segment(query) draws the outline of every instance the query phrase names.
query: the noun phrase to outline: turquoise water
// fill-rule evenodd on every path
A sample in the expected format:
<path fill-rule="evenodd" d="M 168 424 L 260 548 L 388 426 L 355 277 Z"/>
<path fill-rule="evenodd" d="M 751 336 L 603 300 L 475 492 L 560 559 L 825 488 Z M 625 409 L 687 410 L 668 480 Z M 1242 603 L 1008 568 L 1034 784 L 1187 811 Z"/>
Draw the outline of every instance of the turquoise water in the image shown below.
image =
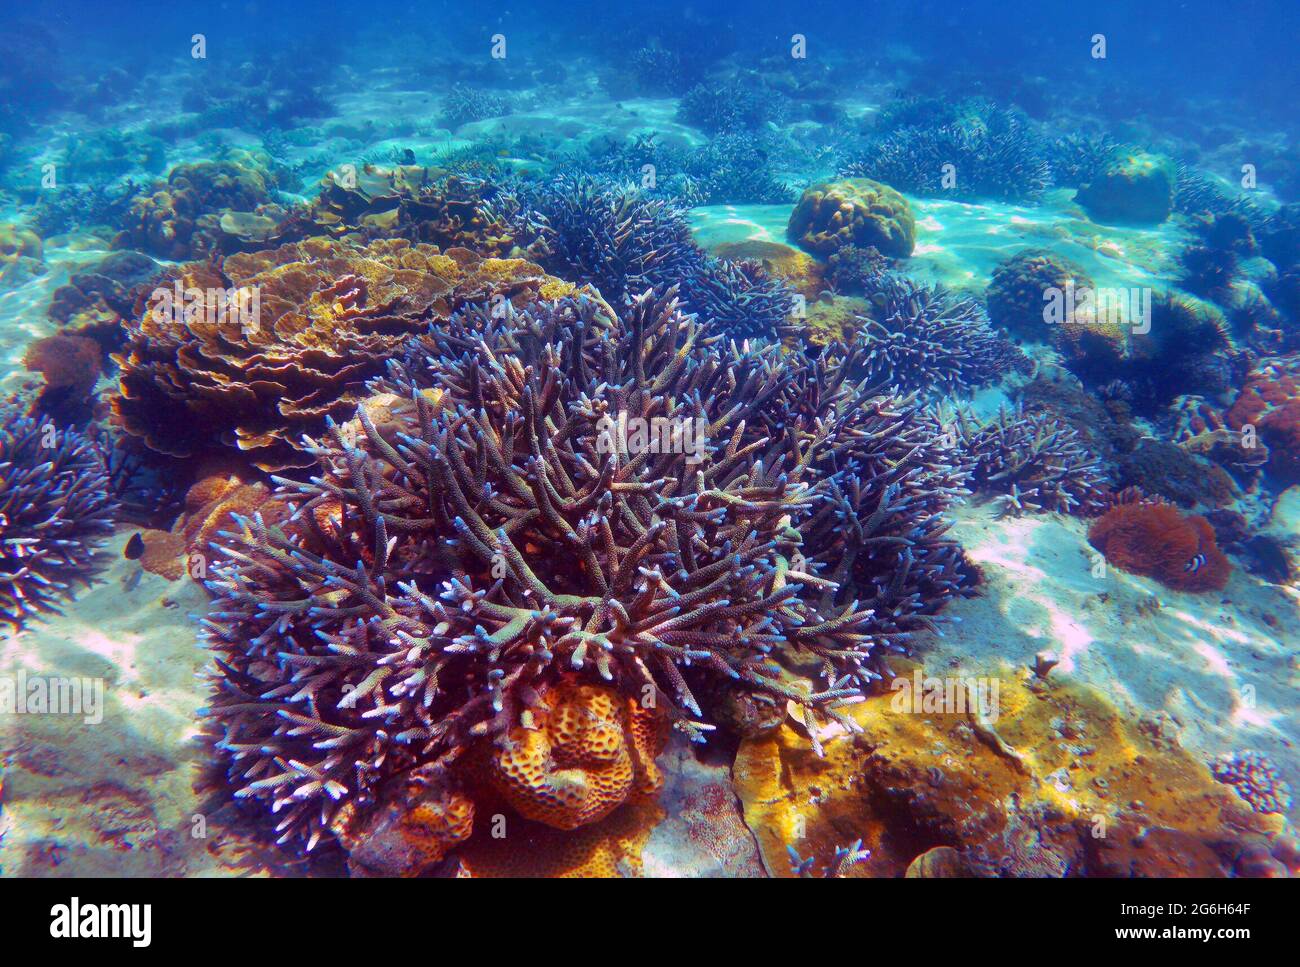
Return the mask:
<path fill-rule="evenodd" d="M 232 5 L 63 3 L 0 12 L 0 866 L 7 875 L 620 875 L 1113 876 L 1082 829 L 1174 829 L 1171 849 L 1112 861 L 1137 876 L 1296 874 L 1291 788 L 1300 780 L 1296 631 L 1300 593 L 1300 226 L 1293 4 L 1127 3 L 581 4 Z M 935 705 L 893 701 L 929 681 Z M 970 800 L 980 822 L 952 819 Z"/>

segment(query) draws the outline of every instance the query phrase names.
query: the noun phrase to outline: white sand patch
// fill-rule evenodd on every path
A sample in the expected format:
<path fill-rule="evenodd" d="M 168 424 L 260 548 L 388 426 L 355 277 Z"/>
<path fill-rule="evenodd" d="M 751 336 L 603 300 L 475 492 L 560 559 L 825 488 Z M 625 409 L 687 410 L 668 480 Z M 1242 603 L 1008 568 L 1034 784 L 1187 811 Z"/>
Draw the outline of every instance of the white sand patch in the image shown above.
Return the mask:
<path fill-rule="evenodd" d="M 138 563 L 124 560 L 122 550 L 132 531 L 124 530 L 108 546 L 113 563 L 58 614 L 0 639 L 0 678 L 17 681 L 20 673 L 102 683 L 102 721 L 88 723 L 84 714 L 0 714 L 0 760 L 3 782 L 0 870 L 7 875 L 199 875 L 249 872 L 238 858 L 253 851 L 233 809 L 223 804 L 211 805 L 196 787 L 213 756 L 198 739 L 199 710 L 209 694 L 200 673 L 209 657 L 196 641 L 194 614 L 206 611 L 209 597 L 196 585 L 141 573 Z"/>
<path fill-rule="evenodd" d="M 917 646 L 928 667 L 958 675 L 1001 666 L 1006 671 L 1033 666 L 1038 651 L 1053 651 L 1061 663 L 1049 674 L 1080 680 L 1099 689 L 1134 717 L 1162 716 L 1177 731 L 1184 746 L 1208 760 L 1221 753 L 1252 748 L 1268 753 L 1294 788 L 1300 780 L 1296 749 L 1300 736 L 1300 668 L 1293 648 L 1281 640 L 1300 623 L 1300 590 L 1265 584 L 1236 566 L 1225 592 L 1188 595 L 1108 566 L 1101 572 L 1086 538 L 1088 522 L 1053 514 L 998 520 L 989 505 L 959 508 L 952 533 L 985 575 L 980 596 L 955 602 L 945 613 L 958 620 L 945 628 L 943 637 L 928 637 Z"/>

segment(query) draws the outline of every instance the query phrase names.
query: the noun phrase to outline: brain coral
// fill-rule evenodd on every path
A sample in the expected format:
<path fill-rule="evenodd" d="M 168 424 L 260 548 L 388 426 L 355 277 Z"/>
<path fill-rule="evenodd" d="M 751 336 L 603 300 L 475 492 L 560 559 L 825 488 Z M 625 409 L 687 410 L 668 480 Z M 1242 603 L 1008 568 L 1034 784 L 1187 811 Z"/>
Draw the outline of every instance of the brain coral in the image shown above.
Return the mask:
<path fill-rule="evenodd" d="M 367 409 L 312 451 L 320 466 L 311 483 L 284 484 L 278 497 L 300 501 L 294 520 L 279 527 L 254 516 L 232 534 L 209 587 L 221 597 L 207 626 L 219 669 L 212 706 L 232 778 L 242 792 L 278 812 L 284 838 L 315 842 L 346 806 L 365 812 L 382 803 L 386 781 L 415 767 L 457 764 L 466 750 L 486 741 L 507 749 L 516 729 L 542 716 L 548 688 L 570 677 L 646 701 L 686 732 L 705 730 L 707 686 L 719 680 L 839 720 L 837 704 L 870 686 L 875 648 L 901 649 L 967 581 L 941 512 L 961 493 L 961 476 L 945 463 L 937 427 L 909 402 L 870 394 L 836 364 L 783 354 L 779 345 L 719 352 L 702 324 L 649 294 L 618 313 L 595 297 L 566 298 L 496 315 L 482 305 L 467 308 L 412 342 L 379 387 L 411 402 L 377 424 Z M 547 765 L 533 747 L 534 778 L 571 781 L 554 745 L 561 724 L 547 719 Z M 623 418 L 677 421 L 681 431 L 623 437 Z M 650 745 L 632 714 L 629 754 Z M 799 677 L 780 660 L 793 653 L 817 678 Z M 591 738 L 615 739 L 612 711 Z"/>
<path fill-rule="evenodd" d="M 664 741 L 659 717 L 636 699 L 604 686 L 563 681 L 547 689 L 532 712 L 532 723 L 509 730 L 499 745 L 488 750 L 484 771 L 488 781 L 522 816 L 561 829 L 570 829 L 601 820 L 632 794 L 645 795 L 657 792 L 663 781 L 653 761 Z"/>
<path fill-rule="evenodd" d="M 1115 506 L 1096 521 L 1089 532 L 1089 543 L 1104 554 L 1108 562 L 1126 571 L 1154 578 L 1172 589 L 1193 592 L 1203 592 L 1222 589 L 1226 584 L 1232 565 L 1216 544 L 1214 530 L 1205 517 L 1184 515 L 1168 504 L 1143 501 Z"/>
<path fill-rule="evenodd" d="M 806 250 L 821 255 L 829 255 L 846 246 L 873 247 L 886 256 L 904 258 L 910 256 L 915 244 L 916 230 L 914 217 L 906 200 L 894 189 L 866 178 L 851 178 L 838 181 L 815 184 L 805 190 L 791 215 L 787 228 L 788 236 Z"/>
<path fill-rule="evenodd" d="M 102 459 L 92 445 L 73 430 L 60 430 L 11 411 L 0 421 L 0 622 L 18 630 L 30 616 L 55 610 L 74 582 L 87 580 L 97 562 L 97 549 L 112 529 L 116 505 L 109 492 L 109 482 Z"/>
<path fill-rule="evenodd" d="M 459 304 L 498 297 L 524 302 L 542 292 L 561 295 L 572 288 L 544 275 L 539 268 L 521 260 L 483 259 L 465 249 L 447 250 L 386 239 L 357 250 L 334 240 L 312 239 L 262 252 L 233 255 L 212 263 L 191 263 L 175 271 L 174 284 L 203 296 L 201 303 L 186 306 L 186 319 L 178 320 L 171 278 L 163 281 L 128 326 L 127 345 L 115 358 L 121 369 L 119 393 L 113 402 L 115 419 L 122 428 L 159 452 L 182 458 L 223 444 L 247 452 L 252 462 L 266 471 L 308 465 L 313 459 L 301 450 L 303 433 L 320 433 L 328 416 L 347 417 L 363 394 L 364 381 L 377 375 L 404 338 L 448 317 Z M 222 311 L 222 301 L 232 292 L 258 294 L 249 315 Z"/>

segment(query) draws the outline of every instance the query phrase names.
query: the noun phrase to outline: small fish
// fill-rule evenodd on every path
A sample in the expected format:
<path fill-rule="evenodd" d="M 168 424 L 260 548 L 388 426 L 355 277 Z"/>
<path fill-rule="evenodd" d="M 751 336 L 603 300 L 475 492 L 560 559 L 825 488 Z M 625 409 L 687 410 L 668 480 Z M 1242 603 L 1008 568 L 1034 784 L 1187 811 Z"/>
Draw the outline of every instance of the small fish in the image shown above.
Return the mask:
<path fill-rule="evenodd" d="M 137 560 L 141 558 L 145 549 L 142 534 L 137 531 L 127 542 L 124 549 L 124 557 L 129 560 Z"/>
<path fill-rule="evenodd" d="M 1203 566 L 1206 564 L 1206 556 L 1202 553 L 1198 553 L 1187 562 L 1184 567 L 1185 572 L 1194 574 Z"/>

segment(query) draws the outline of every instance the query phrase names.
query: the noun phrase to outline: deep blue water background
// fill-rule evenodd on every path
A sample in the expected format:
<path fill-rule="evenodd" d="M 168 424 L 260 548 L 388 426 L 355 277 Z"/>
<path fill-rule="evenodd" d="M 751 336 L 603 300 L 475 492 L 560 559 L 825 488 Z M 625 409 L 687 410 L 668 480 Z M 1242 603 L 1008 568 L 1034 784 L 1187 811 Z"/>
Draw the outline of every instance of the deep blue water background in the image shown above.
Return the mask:
<path fill-rule="evenodd" d="M 418 63 L 422 50 L 431 59 L 480 54 L 492 32 L 505 32 L 514 52 L 532 60 L 603 54 L 615 57 L 654 34 L 682 50 L 718 51 L 737 47 L 762 52 L 787 50 L 791 33 L 807 35 L 810 60 L 823 54 L 872 62 L 892 45 L 907 44 L 934 74 L 971 71 L 1014 77 L 1031 74 L 1064 84 L 1110 84 L 1140 97 L 1198 101 L 1218 97 L 1242 99 L 1256 112 L 1289 121 L 1300 82 L 1300 59 L 1295 58 L 1300 6 L 1295 0 L 1182 0 L 1063 2 L 904 0 L 838 2 L 773 0 L 745 3 L 698 0 L 683 4 L 644 2 L 444 2 L 364 4 L 351 0 L 309 2 L 116 2 L 68 0 L 31 4 L 4 0 L 0 22 L 8 38 L 0 46 L 33 57 L 35 72 L 92 72 L 97 65 L 134 66 L 141 71 L 186 52 L 191 33 L 205 33 L 212 64 L 234 64 L 285 51 L 317 62 L 324 72 L 340 64 L 371 65 Z M 1103 62 L 1080 56 L 1099 31 L 1108 37 L 1108 58 Z M 3 96 L 20 97 L 33 92 L 9 90 Z M 26 84 L 39 89 L 39 77 Z"/>

